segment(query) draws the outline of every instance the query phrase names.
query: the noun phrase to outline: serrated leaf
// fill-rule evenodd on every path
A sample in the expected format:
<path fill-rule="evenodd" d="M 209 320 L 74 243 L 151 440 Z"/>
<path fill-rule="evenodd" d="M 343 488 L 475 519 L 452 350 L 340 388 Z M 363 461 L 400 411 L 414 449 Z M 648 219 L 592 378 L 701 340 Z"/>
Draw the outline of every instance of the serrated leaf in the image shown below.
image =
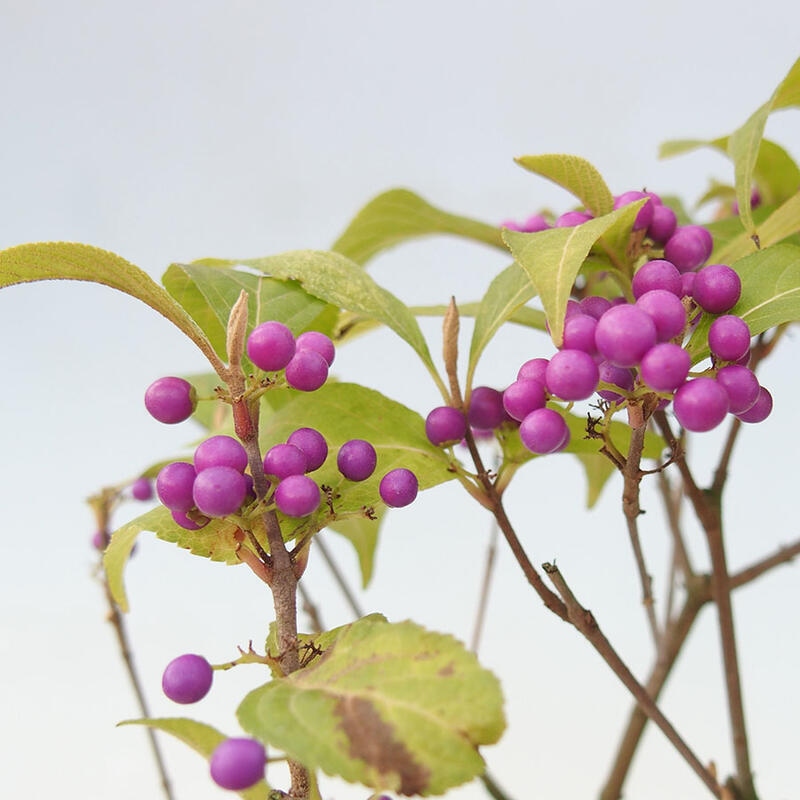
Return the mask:
<path fill-rule="evenodd" d="M 564 315 L 575 280 L 592 247 L 607 233 L 613 237 L 619 230 L 629 232 L 642 201 L 639 201 L 572 228 L 556 228 L 530 234 L 504 231 L 504 239 L 509 246 L 515 259 L 528 275 L 541 299 L 554 343 L 559 347 L 563 337 Z"/>
<path fill-rule="evenodd" d="M 308 294 L 295 282 L 275 279 L 237 269 L 207 266 L 202 264 L 172 264 L 161 279 L 167 290 L 203 330 L 222 359 L 226 359 L 226 334 L 229 315 L 242 290 L 248 292 L 248 331 L 266 320 L 276 320 L 286 324 L 296 335 L 311 328 L 331 334 L 336 313 L 325 314 L 328 305 L 323 301 Z"/>
<path fill-rule="evenodd" d="M 196 531 L 186 530 L 174 522 L 168 509 L 158 506 L 124 525 L 114 532 L 103 558 L 110 591 L 122 611 L 129 610 L 123 579 L 124 569 L 138 534 L 145 531 L 152 532 L 159 538 L 188 550 L 193 554 L 229 564 L 241 563 L 236 555 L 237 540 L 233 537 L 238 528 L 234 523 L 223 519 L 213 519 L 204 527 Z"/>
<path fill-rule="evenodd" d="M 561 186 L 579 199 L 584 207 L 597 217 L 611 212 L 613 208 L 613 196 L 598 170 L 588 161 L 578 156 L 563 154 L 544 154 L 518 157 L 514 160 L 526 169 L 552 181 Z"/>
<path fill-rule="evenodd" d="M 364 618 L 343 631 L 321 659 L 286 678 L 273 681 L 247 695 L 238 709 L 239 722 L 246 731 L 276 746 L 309 767 L 381 790 L 393 791 L 407 796 L 440 794 L 481 774 L 486 767 L 476 747 L 497 742 L 505 726 L 499 682 L 453 637 L 428 631 L 410 621 L 394 624 Z"/>
<path fill-rule="evenodd" d="M 187 718 L 143 718 L 120 722 L 118 726 L 135 725 L 143 725 L 149 728 L 164 731 L 185 743 L 208 761 L 216 747 L 228 737 L 213 727 Z M 263 780 L 249 789 L 237 791 L 238 795 L 246 800 L 263 800 L 271 787 Z"/>
<path fill-rule="evenodd" d="M 333 250 L 363 265 L 380 252 L 414 238 L 434 234 L 450 234 L 503 248 L 499 227 L 490 225 L 440 210 L 412 192 L 404 189 L 394 189 L 381 194 L 372 200 L 359 212 L 333 246 Z"/>
<path fill-rule="evenodd" d="M 426 342 L 416 319 L 405 304 L 388 291 L 380 286 L 356 263 L 338 253 L 322 251 L 292 251 L 281 255 L 236 261 L 206 259 L 194 263 L 213 266 L 228 266 L 245 265 L 277 279 L 297 281 L 310 294 L 342 309 L 356 312 L 377 320 L 395 332 L 415 350 L 440 388 L 444 391 L 444 387 L 434 365 Z"/>
<path fill-rule="evenodd" d="M 74 280 L 92 282 L 108 286 L 139 299 L 173 323 L 191 339 L 214 366 L 216 355 L 214 349 L 202 330 L 182 307 L 167 292 L 140 269 L 114 253 L 83 244 L 59 242 L 25 244 L 0 251 L 0 287 L 41 280 Z"/>
<path fill-rule="evenodd" d="M 740 277 L 742 285 L 742 291 L 739 301 L 729 313 L 741 317 L 748 325 L 753 336 L 781 324 L 800 320 L 800 247 L 789 244 L 779 244 L 768 249 L 762 250 L 735 263 L 733 267 Z M 686 346 L 695 364 L 708 355 L 707 337 L 709 327 L 716 317 L 705 313 Z"/>

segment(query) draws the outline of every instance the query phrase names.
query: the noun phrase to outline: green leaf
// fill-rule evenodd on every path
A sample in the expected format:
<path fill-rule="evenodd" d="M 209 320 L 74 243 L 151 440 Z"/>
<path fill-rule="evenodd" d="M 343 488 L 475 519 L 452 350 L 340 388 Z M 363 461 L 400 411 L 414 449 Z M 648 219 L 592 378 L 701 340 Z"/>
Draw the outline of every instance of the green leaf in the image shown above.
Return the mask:
<path fill-rule="evenodd" d="M 643 200 L 571 228 L 557 228 L 529 234 L 509 231 L 504 231 L 504 238 L 510 248 L 515 259 L 528 275 L 540 296 L 550 328 L 553 341 L 559 347 L 563 337 L 564 315 L 575 280 L 592 247 L 605 235 L 615 239 L 619 231 L 629 231 Z"/>
<path fill-rule="evenodd" d="M 395 189 L 386 192 L 373 199 L 359 212 L 333 246 L 333 250 L 363 265 L 378 253 L 389 248 L 416 237 L 433 234 L 450 234 L 485 243 L 503 249 L 499 227 L 490 225 L 440 210 L 412 192 L 404 189 Z"/>
<path fill-rule="evenodd" d="M 385 508 L 376 508 L 375 513 L 375 518 L 353 517 L 334 521 L 327 526 L 332 530 L 348 539 L 355 550 L 358 558 L 362 581 L 362 587 L 366 588 L 371 581 L 374 565 L 374 559 L 382 517 L 385 513 Z"/>
<path fill-rule="evenodd" d="M 586 502 L 587 508 L 592 508 L 596 503 L 609 479 L 618 471 L 609 458 L 602 454 L 582 453 L 577 453 L 576 457 L 582 465 L 587 481 L 587 491 Z"/>
<path fill-rule="evenodd" d="M 742 291 L 739 301 L 729 313 L 739 316 L 747 322 L 753 336 L 781 324 L 800 320 L 800 246 L 788 244 L 779 244 L 751 255 L 735 263 L 733 267 L 739 275 L 742 283 Z M 704 314 L 686 347 L 694 363 L 701 361 L 708 355 L 707 337 L 709 328 L 716 316 Z"/>
<path fill-rule="evenodd" d="M 214 349 L 202 330 L 178 303 L 143 271 L 119 256 L 105 250 L 82 244 L 57 242 L 26 244 L 0 251 L 0 287 L 39 280 L 63 279 L 93 282 L 108 286 L 137 298 L 171 321 L 193 341 L 216 369 L 217 359 Z"/>
<path fill-rule="evenodd" d="M 330 308 L 325 302 L 308 294 L 295 282 L 259 276 L 239 269 L 205 266 L 201 264 L 172 264 L 161 279 L 167 290 L 197 323 L 203 330 L 221 358 L 226 359 L 226 334 L 229 315 L 242 290 L 248 292 L 248 330 L 267 320 L 276 320 L 286 324 L 296 335 L 311 328 L 331 334 L 336 313 L 323 313 Z"/>
<path fill-rule="evenodd" d="M 122 611 L 128 611 L 128 606 L 123 577 L 124 569 L 138 534 L 144 531 L 154 532 L 158 538 L 189 550 L 192 554 L 233 565 L 241 563 L 236 555 L 237 541 L 234 536 L 238 529 L 236 524 L 224 519 L 213 519 L 204 527 L 196 531 L 186 530 L 174 522 L 168 509 L 158 506 L 124 525 L 114 532 L 103 558 L 110 591 Z"/>
<path fill-rule="evenodd" d="M 611 212 L 613 208 L 613 196 L 598 170 L 589 162 L 578 156 L 562 154 L 546 154 L 517 157 L 515 161 L 523 167 L 561 186 L 579 199 L 584 207 L 597 217 Z"/>
<path fill-rule="evenodd" d="M 499 682 L 453 637 L 428 631 L 411 622 L 391 624 L 366 617 L 346 628 L 320 660 L 284 679 L 272 681 L 247 695 L 237 711 L 243 729 L 279 748 L 309 767 L 379 790 L 411 795 L 440 794 L 481 774 L 486 767 L 476 747 L 497 742 L 505 726 Z"/>
<path fill-rule="evenodd" d="M 426 342 L 415 317 L 404 303 L 380 286 L 355 262 L 337 253 L 321 251 L 294 251 L 275 256 L 237 261 L 227 260 L 205 260 L 194 263 L 212 266 L 227 266 L 244 265 L 281 280 L 294 280 L 300 283 L 308 293 L 342 309 L 356 312 L 377 320 L 395 332 L 415 350 L 444 394 L 446 390 L 435 368 Z"/>
<path fill-rule="evenodd" d="M 149 728 L 163 731 L 179 739 L 208 761 L 216 747 L 228 737 L 213 727 L 187 718 L 143 718 L 120 722 L 118 726 L 135 725 L 143 725 Z M 264 780 L 250 788 L 238 791 L 238 795 L 246 800 L 263 800 L 270 788 Z"/>

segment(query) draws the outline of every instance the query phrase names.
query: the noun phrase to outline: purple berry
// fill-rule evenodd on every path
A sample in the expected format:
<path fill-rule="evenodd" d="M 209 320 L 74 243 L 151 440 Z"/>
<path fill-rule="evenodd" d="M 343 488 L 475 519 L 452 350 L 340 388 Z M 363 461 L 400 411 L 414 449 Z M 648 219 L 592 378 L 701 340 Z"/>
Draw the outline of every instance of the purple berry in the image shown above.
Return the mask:
<path fill-rule="evenodd" d="M 550 393 L 566 401 L 574 401 L 586 399 L 592 395 L 596 390 L 599 378 L 598 367 L 591 355 L 581 350 L 574 350 L 564 349 L 554 354 L 546 370 L 546 386 Z"/>
<path fill-rule="evenodd" d="M 194 703 L 206 696 L 210 689 L 213 681 L 213 669 L 207 660 L 202 656 L 194 654 L 184 654 L 172 660 L 164 670 L 162 678 L 162 689 L 167 697 L 177 703 L 186 704 Z"/>
<path fill-rule="evenodd" d="M 194 481 L 193 496 L 195 505 L 204 514 L 210 517 L 225 517 L 238 511 L 242 505 L 247 494 L 247 484 L 241 472 L 229 466 L 215 466 L 209 467 L 198 473 Z"/>
<path fill-rule="evenodd" d="M 517 379 L 529 379 L 536 380 L 544 385 L 546 370 L 549 360 L 542 357 L 527 360 L 519 369 L 517 375 Z"/>
<path fill-rule="evenodd" d="M 447 446 L 461 441 L 464 437 L 466 430 L 466 418 L 462 411 L 449 406 L 441 406 L 432 409 L 427 416 L 425 424 L 426 436 L 431 443 L 436 446 Z"/>
<path fill-rule="evenodd" d="M 563 417 L 557 412 L 549 408 L 542 408 L 533 411 L 521 422 L 519 431 L 523 445 L 533 453 L 542 454 L 554 453 L 566 447 L 569 441 L 569 429 Z"/>
<path fill-rule="evenodd" d="M 242 444 L 235 438 L 225 435 L 216 435 L 205 440 L 196 448 L 193 459 L 195 468 L 198 473 L 211 467 L 222 466 L 228 466 L 240 472 L 244 471 L 248 464 L 247 454 Z"/>
<path fill-rule="evenodd" d="M 171 515 L 174 521 L 181 527 L 187 530 L 198 530 L 204 527 L 210 522 L 210 518 L 200 515 L 199 520 L 190 518 L 186 513 L 177 511 L 171 511 Z"/>
<path fill-rule="evenodd" d="M 561 215 L 556 219 L 554 227 L 560 228 L 577 226 L 594 218 L 592 215 L 586 212 L 576 211 L 568 211 Z"/>
<path fill-rule="evenodd" d="M 664 249 L 664 258 L 673 263 L 680 272 L 687 272 L 695 269 L 705 262 L 711 254 L 713 247 L 713 240 L 710 233 L 703 227 L 695 225 L 679 226 L 666 243 Z"/>
<path fill-rule="evenodd" d="M 519 226 L 518 230 L 524 232 L 532 233 L 541 231 L 550 228 L 550 225 L 546 218 L 541 214 L 536 214 L 529 217 Z"/>
<path fill-rule="evenodd" d="M 354 439 L 346 442 L 339 449 L 337 456 L 337 467 L 343 476 L 352 481 L 363 481 L 371 476 L 377 466 L 377 454 L 374 447 L 367 440 Z"/>
<path fill-rule="evenodd" d="M 193 491 L 193 485 L 196 478 L 196 471 L 193 465 L 185 462 L 173 462 L 163 467 L 158 474 L 156 481 L 156 492 L 162 504 L 172 511 L 187 513 L 194 506 Z"/>
<path fill-rule="evenodd" d="M 471 427 L 483 430 L 491 430 L 499 426 L 505 418 L 505 411 L 501 392 L 493 388 L 485 386 L 480 386 L 473 389 L 470 397 L 468 413 L 468 421 Z"/>
<path fill-rule="evenodd" d="M 773 400 L 769 391 L 761 386 L 758 398 L 752 407 L 745 412 L 735 416 L 743 422 L 750 423 L 757 423 L 766 419 L 772 411 L 773 405 Z"/>
<path fill-rule="evenodd" d="M 503 403 L 506 411 L 514 420 L 521 421 L 534 410 L 545 406 L 547 397 L 544 384 L 538 380 L 521 378 L 509 385 L 503 393 Z"/>
<path fill-rule="evenodd" d="M 286 367 L 296 350 L 296 345 L 294 337 L 290 329 L 285 325 L 277 321 L 267 321 L 254 328 L 247 340 L 247 355 L 256 367 L 267 372 L 277 371 Z"/>
<path fill-rule="evenodd" d="M 613 206 L 615 210 L 637 201 L 645 199 L 647 200 L 638 212 L 633 225 L 633 230 L 639 230 L 648 228 L 653 218 L 653 212 L 654 204 L 646 193 L 638 191 L 628 191 L 616 197 Z"/>
<path fill-rule="evenodd" d="M 178 377 L 163 377 L 153 382 L 146 390 L 144 400 L 147 411 L 157 420 L 166 424 L 176 424 L 188 419 L 194 411 L 196 406 L 196 393 L 194 387 L 187 381 Z"/>
<path fill-rule="evenodd" d="M 669 240 L 675 231 L 677 226 L 677 217 L 674 211 L 670 208 L 662 204 L 655 204 L 653 210 L 653 216 L 647 230 L 647 234 L 656 244 L 662 244 Z"/>
<path fill-rule="evenodd" d="M 603 361 L 598 365 L 599 379 L 600 382 L 611 384 L 618 387 L 624 392 L 631 392 L 634 387 L 634 380 L 630 369 L 614 365 L 607 361 Z M 624 399 L 624 395 L 607 389 L 598 389 L 597 394 L 604 399 L 610 402 L 617 402 Z"/>
<path fill-rule="evenodd" d="M 638 299 L 647 292 L 656 289 L 662 289 L 681 297 L 682 281 L 680 272 L 671 262 L 661 259 L 656 259 L 645 263 L 635 273 L 632 280 L 632 290 L 634 298 Z"/>
<path fill-rule="evenodd" d="M 674 338 L 682 333 L 686 325 L 686 311 L 680 298 L 671 292 L 664 289 L 653 289 L 638 297 L 635 306 L 646 312 L 654 321 L 656 328 L 658 341 L 664 342 Z"/>
<path fill-rule="evenodd" d="M 729 266 L 722 264 L 711 264 L 698 270 L 692 288 L 692 297 L 697 304 L 706 311 L 713 314 L 719 314 L 727 312 L 735 306 L 741 294 L 741 281 L 737 273 Z"/>
<path fill-rule="evenodd" d="M 309 392 L 316 391 L 327 381 L 329 365 L 324 356 L 315 350 L 307 349 L 298 350 L 285 367 L 286 381 L 291 387 L 300 391 Z"/>
<path fill-rule="evenodd" d="M 611 307 L 611 303 L 607 298 L 599 296 L 586 296 L 579 303 L 580 310 L 585 315 L 598 319 Z"/>
<path fill-rule="evenodd" d="M 308 427 L 296 429 L 287 439 L 287 444 L 293 445 L 301 450 L 305 454 L 307 461 L 307 466 L 306 471 L 311 472 L 321 467 L 327 458 L 328 450 L 327 442 L 322 434 L 315 429 Z"/>
<path fill-rule="evenodd" d="M 691 365 L 691 359 L 688 353 L 677 344 L 666 342 L 654 345 L 643 357 L 640 364 L 640 374 L 645 384 L 655 391 L 671 392 L 684 383 Z"/>
<path fill-rule="evenodd" d="M 673 401 L 673 409 L 676 417 L 683 428 L 689 431 L 702 432 L 711 430 L 721 423 L 729 409 L 729 402 L 728 395 L 724 388 L 712 378 L 700 377 L 685 383 L 676 391 Z"/>
<path fill-rule="evenodd" d="M 110 540 L 109 535 L 105 531 L 99 530 L 93 534 L 92 541 L 92 546 L 97 550 L 101 552 L 105 550 Z"/>
<path fill-rule="evenodd" d="M 134 499 L 141 501 L 150 500 L 153 496 L 153 488 L 152 481 L 148 478 L 144 477 L 140 477 L 131 484 L 131 493 Z"/>
<path fill-rule="evenodd" d="M 739 415 L 748 411 L 755 404 L 759 397 L 761 387 L 754 373 L 745 366 L 732 364 L 721 368 L 717 372 L 716 379 L 725 389 L 728 394 L 730 403 L 729 412 L 735 415 Z"/>
<path fill-rule="evenodd" d="M 591 355 L 596 354 L 595 333 L 598 319 L 585 313 L 573 315 L 564 322 L 562 349 L 571 350 L 580 350 Z"/>
<path fill-rule="evenodd" d="M 322 356 L 330 367 L 335 359 L 335 347 L 331 339 L 326 335 L 317 331 L 308 331 L 299 335 L 296 340 L 296 350 L 303 350 L 305 349 L 317 351 Z"/>
<path fill-rule="evenodd" d="M 250 788 L 264 779 L 266 763 L 266 750 L 263 744 L 254 739 L 242 737 L 238 738 L 234 737 L 222 741 L 215 749 L 210 758 L 210 773 L 213 781 L 222 788 L 237 791 Z"/>
<path fill-rule="evenodd" d="M 292 475 L 279 482 L 274 494 L 275 502 L 278 509 L 287 516 L 296 518 L 308 516 L 316 510 L 319 505 L 321 496 L 319 488 L 315 481 L 304 475 Z"/>
<path fill-rule="evenodd" d="M 713 356 L 719 361 L 728 361 L 735 362 L 746 354 L 750 346 L 750 331 L 747 323 L 739 317 L 734 315 L 723 315 L 714 320 L 711 324 L 708 334 L 708 345 Z"/>
<path fill-rule="evenodd" d="M 393 508 L 397 508 L 406 506 L 413 502 L 418 493 L 418 481 L 416 475 L 410 470 L 403 468 L 398 468 L 390 471 L 384 475 L 379 484 L 379 493 L 381 498 L 386 505 Z"/>
<path fill-rule="evenodd" d="M 267 452 L 263 461 L 263 465 L 265 474 L 274 476 L 280 480 L 292 475 L 304 475 L 308 470 L 308 461 L 304 452 L 295 445 L 286 443 L 273 445 Z"/>
<path fill-rule="evenodd" d="M 603 358 L 618 366 L 631 367 L 639 363 L 642 357 L 657 341 L 657 331 L 655 323 L 647 313 L 633 305 L 626 304 L 613 306 L 599 319 L 595 337 L 598 350 Z"/>

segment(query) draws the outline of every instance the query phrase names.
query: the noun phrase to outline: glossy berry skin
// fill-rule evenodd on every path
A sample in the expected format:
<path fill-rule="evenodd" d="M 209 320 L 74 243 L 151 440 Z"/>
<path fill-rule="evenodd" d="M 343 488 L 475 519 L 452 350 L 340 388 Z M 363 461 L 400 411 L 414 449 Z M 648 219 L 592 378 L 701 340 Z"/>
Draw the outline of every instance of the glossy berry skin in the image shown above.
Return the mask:
<path fill-rule="evenodd" d="M 153 496 L 153 486 L 151 480 L 145 477 L 140 477 L 131 484 L 131 493 L 134 499 L 141 501 L 150 500 Z"/>
<path fill-rule="evenodd" d="M 549 408 L 542 408 L 534 411 L 525 418 L 520 425 L 520 435 L 523 445 L 533 453 L 542 454 L 554 453 L 564 448 L 569 443 L 570 433 L 564 418 L 557 412 Z"/>
<path fill-rule="evenodd" d="M 319 487 L 312 479 L 304 475 L 292 475 L 279 482 L 274 494 L 275 502 L 278 509 L 287 516 L 296 518 L 308 516 L 318 508 L 321 497 Z"/>
<path fill-rule="evenodd" d="M 247 454 L 242 444 L 235 438 L 225 435 L 215 435 L 204 441 L 196 448 L 193 459 L 195 468 L 198 473 L 208 468 L 218 466 L 227 466 L 243 473 L 248 464 Z"/>
<path fill-rule="evenodd" d="M 371 476 L 377 466 L 377 454 L 373 446 L 365 440 L 355 439 L 345 442 L 340 448 L 337 455 L 337 467 L 344 477 L 352 481 L 363 481 Z"/>
<path fill-rule="evenodd" d="M 576 314 L 565 320 L 563 334 L 562 349 L 571 350 L 580 350 L 591 355 L 596 354 L 595 332 L 598 319 L 585 313 Z"/>
<path fill-rule="evenodd" d="M 683 332 L 686 324 L 686 311 L 681 300 L 673 293 L 664 289 L 653 289 L 645 293 L 638 298 L 635 305 L 649 315 L 655 323 L 658 341 L 665 342 L 677 336 Z"/>
<path fill-rule="evenodd" d="M 592 215 L 586 212 L 574 211 L 568 211 L 558 217 L 555 221 L 554 227 L 560 228 L 577 226 L 589 220 L 593 219 Z"/>
<path fill-rule="evenodd" d="M 607 361 L 603 361 L 598 365 L 599 381 L 617 386 L 622 390 L 626 392 L 631 392 L 634 387 L 634 380 L 630 369 L 614 365 Z M 624 395 L 609 389 L 598 389 L 597 394 L 604 399 L 610 402 L 616 402 L 624 399 Z"/>
<path fill-rule="evenodd" d="M 633 277 L 631 286 L 633 295 L 637 299 L 647 292 L 656 289 L 666 290 L 674 294 L 678 297 L 682 296 L 681 291 L 682 287 L 681 274 L 671 262 L 661 259 L 656 259 L 645 263 L 637 270 Z"/>
<path fill-rule="evenodd" d="M 705 262 L 711 254 L 713 247 L 713 239 L 705 228 L 695 225 L 679 226 L 664 246 L 664 258 L 673 263 L 680 272 L 687 272 L 695 269 Z"/>
<path fill-rule="evenodd" d="M 435 446 L 447 446 L 461 441 L 464 437 L 466 430 L 466 419 L 464 414 L 458 409 L 448 406 L 440 406 L 431 410 L 427 416 L 425 424 L 426 435 L 429 441 Z"/>
<path fill-rule="evenodd" d="M 732 309 L 738 301 L 741 294 L 741 281 L 738 274 L 729 266 L 722 264 L 712 264 L 704 267 L 697 272 L 692 288 L 692 297 L 697 304 L 706 311 L 713 314 L 722 314 Z"/>
<path fill-rule="evenodd" d="M 315 470 L 322 466 L 327 457 L 328 451 L 328 445 L 323 435 L 314 428 L 305 427 L 295 430 L 287 439 L 287 444 L 293 445 L 301 450 L 305 454 L 307 461 L 307 466 L 306 471 L 310 472 Z"/>
<path fill-rule="evenodd" d="M 676 229 L 677 225 L 677 217 L 674 211 L 670 208 L 662 204 L 658 204 L 654 206 L 652 219 L 647 229 L 647 234 L 656 244 L 663 244 L 672 236 Z"/>
<path fill-rule="evenodd" d="M 304 452 L 293 444 L 284 443 L 273 445 L 267 452 L 263 461 L 263 465 L 265 474 L 274 476 L 280 480 L 292 475 L 304 475 L 308 470 L 308 461 Z"/>
<path fill-rule="evenodd" d="M 335 358 L 335 347 L 332 340 L 326 335 L 317 331 L 308 331 L 299 335 L 296 340 L 296 350 L 304 350 L 302 349 L 314 350 L 324 357 L 329 367 L 331 366 Z"/>
<path fill-rule="evenodd" d="M 598 319 L 611 307 L 611 303 L 607 298 L 599 296 L 586 296 L 578 303 L 582 314 Z"/>
<path fill-rule="evenodd" d="M 505 418 L 505 411 L 501 392 L 493 388 L 485 386 L 480 386 L 473 389 L 470 397 L 468 413 L 468 423 L 474 428 L 482 430 L 490 430 L 499 426 Z"/>
<path fill-rule="evenodd" d="M 196 471 L 193 465 L 185 462 L 173 462 L 161 468 L 156 481 L 156 490 L 158 497 L 162 504 L 172 511 L 185 513 L 194 507 L 193 490 L 193 485 L 196 478 Z"/>
<path fill-rule="evenodd" d="M 381 498 L 386 505 L 393 508 L 397 508 L 406 506 L 413 502 L 418 493 L 418 480 L 413 472 L 404 468 L 398 468 L 388 472 L 381 480 L 379 486 L 379 493 Z"/>
<path fill-rule="evenodd" d="M 716 379 L 725 389 L 728 394 L 730 403 L 729 412 L 736 415 L 744 414 L 755 404 L 759 397 L 761 388 L 755 374 L 745 366 L 733 364 L 720 368 L 717 372 Z"/>
<path fill-rule="evenodd" d="M 657 328 L 651 317 L 644 311 L 632 305 L 624 304 L 614 306 L 605 313 L 598 322 L 595 337 L 598 350 L 605 360 L 622 367 L 632 367 L 639 363 L 642 357 L 657 342 Z"/>
<path fill-rule="evenodd" d="M 207 660 L 202 656 L 194 654 L 184 654 L 172 660 L 165 669 L 162 676 L 162 688 L 165 694 L 169 699 L 181 704 L 189 704 L 197 702 L 208 694 L 213 681 L 213 669 Z"/>
<path fill-rule="evenodd" d="M 242 737 L 234 737 L 222 741 L 213 751 L 209 761 L 211 778 L 220 788 L 236 791 L 244 790 L 253 786 L 264 779 L 266 763 L 266 749 L 261 743 L 254 739 Z"/>
<path fill-rule="evenodd" d="M 509 385 L 503 393 L 503 403 L 506 411 L 514 420 L 521 421 L 535 409 L 544 407 L 547 399 L 546 390 L 544 384 L 538 380 L 521 378 Z"/>
<path fill-rule="evenodd" d="M 267 321 L 255 327 L 248 338 L 246 346 L 248 356 L 255 366 L 262 370 L 269 372 L 284 369 L 295 353 L 296 345 L 294 337 L 290 329 L 285 325 L 277 321 Z"/>
<path fill-rule="evenodd" d="M 669 392 L 674 390 L 685 382 L 691 365 L 691 359 L 688 353 L 677 344 L 663 342 L 656 345 L 648 351 L 642 359 L 639 367 L 641 377 L 645 384 L 655 391 Z"/>
<path fill-rule="evenodd" d="M 685 382 L 676 392 L 673 399 L 673 409 L 676 417 L 683 428 L 689 431 L 698 432 L 705 432 L 713 429 L 722 422 L 729 410 L 729 400 L 728 395 L 724 388 L 712 378 L 702 377 Z"/>
<path fill-rule="evenodd" d="M 550 360 L 546 372 L 546 386 L 550 393 L 566 401 L 576 401 L 585 399 L 591 396 L 597 388 L 599 377 L 597 365 L 592 356 L 581 350 L 574 350 L 564 349 L 554 354 Z"/>
<path fill-rule="evenodd" d="M 196 521 L 190 518 L 186 513 L 177 511 L 170 511 L 171 515 L 174 521 L 181 527 L 187 530 L 198 530 L 204 527 L 210 522 L 210 518 L 206 517 L 201 517 L 202 522 Z"/>
<path fill-rule="evenodd" d="M 541 214 L 534 214 L 526 219 L 524 223 L 519 226 L 518 230 L 524 232 L 530 233 L 542 231 L 550 228 L 550 225 L 547 219 Z"/>
<path fill-rule="evenodd" d="M 242 505 L 247 494 L 248 487 L 243 475 L 235 469 L 229 466 L 213 466 L 198 473 L 194 483 L 193 492 L 194 503 L 201 512 L 210 517 L 220 518 L 236 513 Z"/>
<path fill-rule="evenodd" d="M 763 387 L 761 387 L 758 398 L 752 407 L 745 412 L 736 415 L 739 420 L 748 423 L 757 423 L 766 419 L 772 411 L 773 405 L 773 399 L 769 391 Z"/>
<path fill-rule="evenodd" d="M 187 381 L 178 377 L 163 377 L 152 383 L 146 390 L 144 400 L 147 411 L 157 420 L 166 424 L 177 424 L 189 418 L 196 408 L 196 393 L 194 387 Z"/>
<path fill-rule="evenodd" d="M 723 315 L 714 320 L 711 324 L 708 334 L 708 343 L 711 353 L 717 360 L 734 362 L 740 359 L 748 352 L 750 345 L 750 331 L 747 323 L 739 317 L 734 315 Z"/>
<path fill-rule="evenodd" d="M 517 373 L 517 379 L 530 379 L 537 380 L 544 385 L 547 365 L 549 360 L 542 357 L 531 359 L 522 364 Z"/>
<path fill-rule="evenodd" d="M 304 349 L 297 351 L 285 367 L 285 377 L 289 386 L 300 391 L 309 392 L 316 391 L 327 381 L 329 365 L 324 356 L 315 350 Z"/>
<path fill-rule="evenodd" d="M 652 222 L 653 214 L 654 204 L 646 193 L 638 191 L 628 191 L 615 198 L 614 203 L 614 209 L 618 209 L 639 200 L 647 200 L 639 210 L 633 224 L 633 230 L 639 230 L 648 228 Z"/>

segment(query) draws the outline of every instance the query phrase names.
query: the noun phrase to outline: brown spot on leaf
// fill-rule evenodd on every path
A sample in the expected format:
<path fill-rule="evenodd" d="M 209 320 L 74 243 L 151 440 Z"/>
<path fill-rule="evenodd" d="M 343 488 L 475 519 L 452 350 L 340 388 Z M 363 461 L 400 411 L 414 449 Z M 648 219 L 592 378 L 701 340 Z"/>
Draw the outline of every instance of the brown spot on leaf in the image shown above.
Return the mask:
<path fill-rule="evenodd" d="M 350 755 L 363 761 L 383 775 L 388 777 L 393 774 L 398 776 L 400 780 L 399 793 L 408 796 L 422 793 L 426 789 L 429 779 L 429 770 L 417 762 L 404 744 L 396 739 L 394 729 L 382 719 L 371 702 L 362 698 L 346 697 L 338 701 L 335 712 L 341 718 L 341 726 L 350 741 Z"/>
<path fill-rule="evenodd" d="M 442 677 L 448 677 L 454 674 L 455 672 L 454 666 L 452 662 L 449 662 L 448 664 L 438 670 L 438 675 Z"/>

